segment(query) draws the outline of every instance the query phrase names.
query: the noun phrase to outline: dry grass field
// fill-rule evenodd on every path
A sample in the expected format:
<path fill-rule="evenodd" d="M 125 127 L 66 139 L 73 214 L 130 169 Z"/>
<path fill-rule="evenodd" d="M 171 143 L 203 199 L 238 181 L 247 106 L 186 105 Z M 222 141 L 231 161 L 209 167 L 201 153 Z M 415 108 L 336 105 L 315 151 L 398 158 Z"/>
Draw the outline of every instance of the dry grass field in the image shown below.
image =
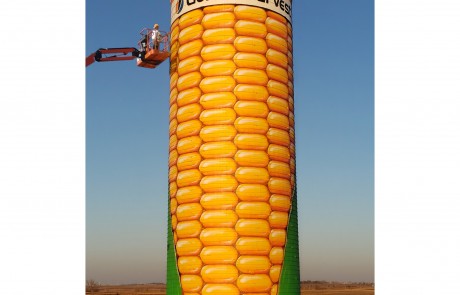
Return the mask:
<path fill-rule="evenodd" d="M 373 284 L 350 284 L 340 283 L 318 282 L 302 282 L 301 289 L 301 295 L 314 295 L 318 294 L 325 295 L 374 295 L 374 288 Z M 87 295 L 166 295 L 166 286 L 163 284 L 133 284 L 131 285 L 104 285 L 100 286 L 98 291 L 94 292 L 86 292 Z"/>

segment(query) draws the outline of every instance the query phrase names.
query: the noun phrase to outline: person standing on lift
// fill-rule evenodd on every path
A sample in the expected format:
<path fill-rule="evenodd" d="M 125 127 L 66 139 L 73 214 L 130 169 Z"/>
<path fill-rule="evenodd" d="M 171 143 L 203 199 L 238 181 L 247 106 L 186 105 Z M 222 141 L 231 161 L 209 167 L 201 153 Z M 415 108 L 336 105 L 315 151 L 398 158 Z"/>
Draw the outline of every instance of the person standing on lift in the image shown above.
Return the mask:
<path fill-rule="evenodd" d="M 153 49 L 156 50 L 160 49 L 159 48 L 160 38 L 161 38 L 160 33 L 158 29 L 159 29 L 159 25 L 157 24 L 155 24 L 153 28 L 151 37 L 153 45 Z"/>

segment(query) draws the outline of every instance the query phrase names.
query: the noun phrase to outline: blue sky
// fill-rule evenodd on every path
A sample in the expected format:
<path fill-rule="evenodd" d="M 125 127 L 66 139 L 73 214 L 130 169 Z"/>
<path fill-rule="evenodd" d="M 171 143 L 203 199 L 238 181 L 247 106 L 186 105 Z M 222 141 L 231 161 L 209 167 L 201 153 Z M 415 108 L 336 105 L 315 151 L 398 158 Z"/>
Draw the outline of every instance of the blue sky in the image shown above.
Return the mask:
<path fill-rule="evenodd" d="M 295 102 L 301 280 L 374 281 L 374 276 L 374 142 L 374 3 L 369 0 L 298 0 L 293 3 Z M 167 186 L 169 76 L 167 62 L 154 70 L 136 67 L 135 61 L 96 63 L 86 69 L 86 179 L 87 183 L 86 214 L 86 276 L 105 283 L 161 282 L 165 280 L 166 253 Z M 99 0 L 86 2 L 86 53 L 90 54 L 100 47 L 129 47 L 137 45 L 140 29 L 160 23 L 160 30 L 169 30 L 169 1 L 137 1 L 135 5 L 122 1 Z"/>

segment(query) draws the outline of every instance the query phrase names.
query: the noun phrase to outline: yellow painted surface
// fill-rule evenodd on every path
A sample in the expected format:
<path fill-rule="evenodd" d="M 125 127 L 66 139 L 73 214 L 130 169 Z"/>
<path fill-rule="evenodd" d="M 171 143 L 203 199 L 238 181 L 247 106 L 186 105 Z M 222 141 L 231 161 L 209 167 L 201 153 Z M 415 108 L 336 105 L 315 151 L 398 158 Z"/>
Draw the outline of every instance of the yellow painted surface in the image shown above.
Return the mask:
<path fill-rule="evenodd" d="M 261 295 L 277 295 L 279 279 L 283 264 L 287 225 L 291 208 L 291 195 L 295 185 L 295 168 L 292 29 L 284 17 L 257 7 L 242 5 L 213 5 L 191 11 L 181 16 L 171 27 L 171 77 L 170 81 L 169 176 L 170 211 L 177 258 L 177 262 L 183 294 L 190 295 L 232 294 Z"/>

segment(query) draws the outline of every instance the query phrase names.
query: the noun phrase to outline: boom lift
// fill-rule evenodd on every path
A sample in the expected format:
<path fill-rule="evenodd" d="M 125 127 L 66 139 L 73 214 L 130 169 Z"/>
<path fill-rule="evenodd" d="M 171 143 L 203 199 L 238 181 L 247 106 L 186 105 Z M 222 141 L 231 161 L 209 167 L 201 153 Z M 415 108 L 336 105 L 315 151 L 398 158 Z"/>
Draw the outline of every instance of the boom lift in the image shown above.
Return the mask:
<path fill-rule="evenodd" d="M 95 61 L 100 62 L 117 61 L 137 59 L 137 66 L 148 68 L 155 68 L 170 56 L 170 34 L 165 32 L 160 31 L 160 40 L 156 42 L 151 38 L 152 34 L 152 29 L 144 28 L 140 32 L 141 38 L 138 42 L 138 48 L 131 47 L 117 48 L 100 48 L 95 52 L 86 57 L 86 68 Z"/>

